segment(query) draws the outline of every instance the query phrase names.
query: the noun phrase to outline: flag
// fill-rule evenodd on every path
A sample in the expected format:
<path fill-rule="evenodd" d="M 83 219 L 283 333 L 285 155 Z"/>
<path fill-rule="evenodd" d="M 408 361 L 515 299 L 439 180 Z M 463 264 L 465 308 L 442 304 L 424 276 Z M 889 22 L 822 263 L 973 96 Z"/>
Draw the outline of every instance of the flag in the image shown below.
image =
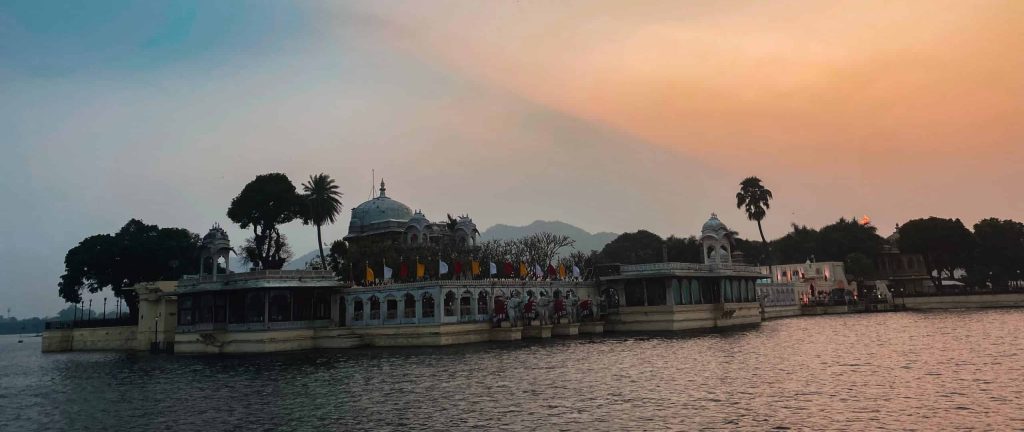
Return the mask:
<path fill-rule="evenodd" d="M 393 274 L 393 269 L 386 266 L 386 265 L 383 267 L 384 273 L 384 280 L 391 279 Z"/>
<path fill-rule="evenodd" d="M 580 277 L 580 269 L 575 265 L 573 265 L 572 269 L 573 277 L 578 278 Z"/>
<path fill-rule="evenodd" d="M 525 263 L 521 262 L 520 264 L 519 271 L 519 275 L 520 277 L 524 277 L 528 276 L 528 272 L 527 267 Z"/>
<path fill-rule="evenodd" d="M 476 276 L 480 275 L 481 270 L 480 267 L 480 262 L 476 260 L 472 260 L 471 263 L 471 275 Z"/>
<path fill-rule="evenodd" d="M 546 270 L 548 275 L 550 276 L 554 276 L 556 275 L 556 271 L 555 267 L 551 264 L 549 264 Z"/>
<path fill-rule="evenodd" d="M 454 275 L 461 276 L 463 272 L 463 265 L 461 261 L 457 260 L 454 263 Z"/>
<path fill-rule="evenodd" d="M 542 277 L 543 275 L 543 271 L 539 264 L 535 264 L 534 267 L 533 271 L 535 276 L 538 277 Z"/>
<path fill-rule="evenodd" d="M 373 271 L 367 263 L 366 270 L 365 280 L 368 282 L 371 282 L 375 280 L 375 276 Z"/>
<path fill-rule="evenodd" d="M 489 276 L 492 276 L 496 274 L 497 272 L 497 267 L 496 263 L 492 262 L 490 262 L 489 265 Z"/>
<path fill-rule="evenodd" d="M 449 269 L 447 264 L 443 261 L 439 261 L 439 275 L 447 274 Z"/>
<path fill-rule="evenodd" d="M 399 279 L 403 280 L 407 280 L 409 275 L 409 270 L 408 263 L 403 261 L 400 265 L 399 272 Z"/>
<path fill-rule="evenodd" d="M 566 278 L 566 269 L 563 263 L 558 266 L 558 274 L 559 278 L 564 279 Z"/>
<path fill-rule="evenodd" d="M 514 268 L 512 263 L 510 262 L 505 262 L 503 266 L 503 275 L 507 277 L 512 277 L 514 274 Z"/>
<path fill-rule="evenodd" d="M 425 264 L 421 263 L 417 263 L 416 273 L 416 277 L 419 278 L 423 278 L 425 275 Z"/>

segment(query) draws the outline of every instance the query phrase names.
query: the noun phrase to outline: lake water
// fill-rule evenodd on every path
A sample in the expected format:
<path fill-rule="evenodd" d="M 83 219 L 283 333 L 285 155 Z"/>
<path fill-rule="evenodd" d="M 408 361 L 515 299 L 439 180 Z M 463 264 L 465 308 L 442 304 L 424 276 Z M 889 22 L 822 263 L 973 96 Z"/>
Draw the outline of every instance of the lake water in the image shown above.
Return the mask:
<path fill-rule="evenodd" d="M 1024 309 L 804 317 L 771 321 L 755 328 L 711 334 L 629 335 L 414 349 L 364 349 L 227 357 L 154 356 L 145 354 L 91 353 L 40 354 L 40 338 L 30 338 L 18 345 L 16 336 L 0 336 L 0 430 L 346 430 L 648 430 L 893 429 L 943 430 L 961 428 L 1000 430 L 1024 428 Z"/>

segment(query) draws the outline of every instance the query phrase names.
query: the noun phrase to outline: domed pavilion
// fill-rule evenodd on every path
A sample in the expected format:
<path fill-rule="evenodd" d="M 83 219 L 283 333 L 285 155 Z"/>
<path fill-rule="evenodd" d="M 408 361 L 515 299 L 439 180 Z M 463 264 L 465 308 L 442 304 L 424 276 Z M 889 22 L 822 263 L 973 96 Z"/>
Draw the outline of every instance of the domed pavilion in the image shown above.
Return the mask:
<path fill-rule="evenodd" d="M 353 208 L 348 233 L 343 239 L 347 241 L 383 241 L 413 245 L 418 244 L 435 244 L 447 236 L 454 236 L 456 241 L 465 245 L 476 245 L 479 234 L 477 227 L 468 214 L 457 217 L 454 230 L 450 231 L 444 222 L 431 222 L 420 210 L 412 211 L 409 206 L 387 196 L 385 182 L 381 180 L 379 195 Z"/>

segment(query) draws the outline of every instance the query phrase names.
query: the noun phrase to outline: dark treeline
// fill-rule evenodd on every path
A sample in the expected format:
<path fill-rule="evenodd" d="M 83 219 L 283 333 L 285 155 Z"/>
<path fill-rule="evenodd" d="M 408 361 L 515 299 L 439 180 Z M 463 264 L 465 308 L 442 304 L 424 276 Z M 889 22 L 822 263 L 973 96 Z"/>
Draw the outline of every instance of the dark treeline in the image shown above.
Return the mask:
<path fill-rule="evenodd" d="M 57 320 L 73 320 L 75 313 L 75 306 L 69 306 L 59 312 L 53 317 L 35 317 L 20 319 L 13 317 L 7 317 L 0 315 L 0 335 L 15 334 L 34 334 L 42 332 L 46 321 Z M 86 316 L 88 311 L 77 310 L 79 316 Z M 98 317 L 94 311 L 92 317 Z"/>
<path fill-rule="evenodd" d="M 844 218 L 818 229 L 793 224 L 789 233 L 770 241 L 768 258 L 764 258 L 764 248 L 759 240 L 750 240 L 734 237 L 734 249 L 743 253 L 746 263 L 758 265 L 801 263 L 807 261 L 833 261 L 844 262 L 850 277 L 861 281 L 874 276 L 876 259 L 887 245 L 902 253 L 921 254 L 936 286 L 962 272 L 959 280 L 972 287 L 1006 288 L 1014 281 L 1020 281 L 1024 272 L 1024 223 L 990 218 L 979 221 L 970 230 L 960 220 L 931 217 L 908 221 L 900 226 L 891 243 L 877 234 L 877 227 Z M 641 230 L 633 233 L 624 233 L 607 245 L 598 255 L 598 262 L 631 264 L 663 261 L 664 247 L 669 261 L 701 262 L 701 242 L 695 237 L 680 238 L 672 236 L 666 239 L 648 231 Z"/>

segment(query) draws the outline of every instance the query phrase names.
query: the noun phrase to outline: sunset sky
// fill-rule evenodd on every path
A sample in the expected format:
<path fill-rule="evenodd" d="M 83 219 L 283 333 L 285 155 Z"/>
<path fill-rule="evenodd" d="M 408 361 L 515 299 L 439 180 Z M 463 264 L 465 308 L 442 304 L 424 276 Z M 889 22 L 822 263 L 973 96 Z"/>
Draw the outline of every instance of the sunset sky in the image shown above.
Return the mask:
<path fill-rule="evenodd" d="M 0 1 L 0 224 L 0 313 L 21 316 L 51 314 L 61 307 L 56 286 L 65 252 L 87 235 L 114 231 L 132 217 L 202 233 L 214 222 L 230 225 L 224 213 L 230 200 L 255 175 L 279 170 L 297 183 L 320 171 L 336 177 L 345 195 L 342 222 L 325 230 L 327 240 L 344 236 L 350 208 L 369 197 L 371 169 L 387 180 L 389 195 L 438 219 L 446 212 L 470 214 L 480 227 L 560 219 L 591 231 L 631 231 L 645 227 L 660 234 L 692 235 L 712 211 L 743 236 L 756 236 L 756 226 L 735 209 L 734 194 L 742 177 L 757 174 L 776 195 L 764 229 L 770 238 L 784 235 L 791 221 L 817 227 L 845 217 L 869 215 L 884 236 L 898 223 L 921 216 L 960 217 L 969 225 L 986 216 L 1024 220 L 1021 191 L 1024 144 L 1024 1 L 695 1 L 313 2 L 253 1 L 223 2 L 31 1 Z M 315 248 L 315 231 L 296 222 L 284 229 L 299 254 Z M 233 226 L 232 239 L 239 243 L 246 234 Z"/>

